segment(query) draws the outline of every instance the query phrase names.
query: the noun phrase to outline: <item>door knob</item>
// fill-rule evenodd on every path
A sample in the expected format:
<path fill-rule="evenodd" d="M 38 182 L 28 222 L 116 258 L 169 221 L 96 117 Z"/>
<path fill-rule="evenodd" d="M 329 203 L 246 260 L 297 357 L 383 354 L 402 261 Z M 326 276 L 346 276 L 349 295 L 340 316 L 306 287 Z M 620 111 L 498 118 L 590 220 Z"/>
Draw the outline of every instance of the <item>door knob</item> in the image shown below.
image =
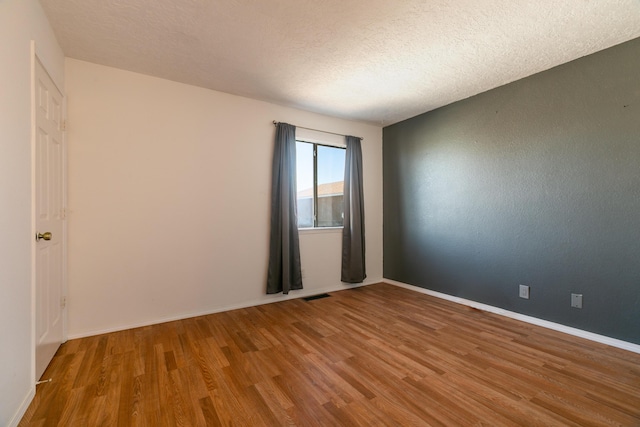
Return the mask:
<path fill-rule="evenodd" d="M 52 233 L 50 232 L 46 232 L 42 234 L 38 233 L 36 236 L 36 241 L 38 241 L 42 239 L 49 241 L 52 237 Z"/>

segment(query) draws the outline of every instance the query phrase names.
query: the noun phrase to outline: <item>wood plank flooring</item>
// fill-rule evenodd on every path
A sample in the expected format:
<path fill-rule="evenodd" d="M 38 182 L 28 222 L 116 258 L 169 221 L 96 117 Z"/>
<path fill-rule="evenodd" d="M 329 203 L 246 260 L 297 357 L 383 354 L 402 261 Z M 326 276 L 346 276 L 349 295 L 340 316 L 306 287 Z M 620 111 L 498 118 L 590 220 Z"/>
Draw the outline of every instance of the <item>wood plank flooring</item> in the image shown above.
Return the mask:
<path fill-rule="evenodd" d="M 438 299 L 384 283 L 332 293 L 331 297 L 310 301 L 292 300 L 65 342 L 42 377 L 54 380 L 38 386 L 36 396 L 19 426 L 367 426 L 610 426 L 640 426 L 640 354 L 620 350 Z"/>

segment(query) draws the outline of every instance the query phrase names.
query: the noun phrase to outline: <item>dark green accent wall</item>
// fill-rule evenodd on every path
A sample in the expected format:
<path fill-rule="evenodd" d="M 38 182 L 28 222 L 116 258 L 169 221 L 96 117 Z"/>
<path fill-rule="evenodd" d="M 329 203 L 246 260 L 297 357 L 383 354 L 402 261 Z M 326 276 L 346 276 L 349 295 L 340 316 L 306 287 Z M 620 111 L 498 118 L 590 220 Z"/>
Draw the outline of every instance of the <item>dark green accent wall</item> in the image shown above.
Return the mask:
<path fill-rule="evenodd" d="M 384 277 L 626 341 L 640 344 L 640 38 L 614 47 L 385 128 L 383 132 L 384 184 Z M 583 309 L 570 308 L 570 293 L 584 294 Z M 518 284 L 531 286 L 530 300 L 518 298 Z"/>

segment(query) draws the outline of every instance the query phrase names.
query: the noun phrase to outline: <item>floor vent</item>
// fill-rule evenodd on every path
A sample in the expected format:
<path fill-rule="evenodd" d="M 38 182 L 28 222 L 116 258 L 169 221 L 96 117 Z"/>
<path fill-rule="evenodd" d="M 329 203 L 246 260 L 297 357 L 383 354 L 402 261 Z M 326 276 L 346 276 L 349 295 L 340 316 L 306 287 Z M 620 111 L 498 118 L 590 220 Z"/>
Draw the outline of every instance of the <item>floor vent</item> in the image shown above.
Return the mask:
<path fill-rule="evenodd" d="M 330 295 L 326 293 L 322 293 L 324 294 L 320 294 L 302 298 L 302 299 L 306 301 L 310 301 L 318 299 L 330 297 Z"/>

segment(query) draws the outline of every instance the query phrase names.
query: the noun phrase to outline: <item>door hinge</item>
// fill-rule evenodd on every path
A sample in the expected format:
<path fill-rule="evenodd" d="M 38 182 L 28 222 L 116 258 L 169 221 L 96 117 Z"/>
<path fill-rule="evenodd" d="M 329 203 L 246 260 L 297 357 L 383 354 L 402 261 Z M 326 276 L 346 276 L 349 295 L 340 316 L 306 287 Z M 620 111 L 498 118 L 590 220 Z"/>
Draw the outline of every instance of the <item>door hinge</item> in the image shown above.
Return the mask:
<path fill-rule="evenodd" d="M 61 219 L 66 219 L 69 212 L 69 209 L 67 208 L 62 208 L 61 211 Z"/>
<path fill-rule="evenodd" d="M 67 130 L 67 120 L 65 119 L 63 119 L 61 123 L 61 129 L 63 132 Z"/>
<path fill-rule="evenodd" d="M 66 306 L 66 296 L 62 296 L 64 297 L 61 297 L 61 303 L 60 301 L 61 307 L 62 308 L 64 309 Z"/>

